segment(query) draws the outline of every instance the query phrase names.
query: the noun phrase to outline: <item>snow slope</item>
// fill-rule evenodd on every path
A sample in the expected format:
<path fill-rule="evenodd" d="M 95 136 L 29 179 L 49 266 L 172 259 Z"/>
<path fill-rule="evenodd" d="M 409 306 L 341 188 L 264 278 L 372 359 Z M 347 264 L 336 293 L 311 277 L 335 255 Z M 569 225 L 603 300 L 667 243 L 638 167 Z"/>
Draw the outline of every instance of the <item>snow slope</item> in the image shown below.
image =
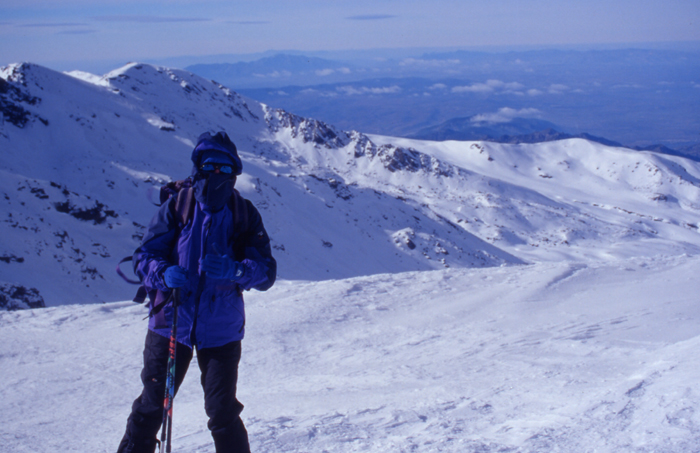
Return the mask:
<path fill-rule="evenodd" d="M 262 210 L 284 278 L 317 279 L 440 267 L 445 245 L 454 252 L 450 259 L 455 265 L 480 266 L 521 261 L 461 229 L 457 229 L 419 208 L 417 200 L 397 199 L 401 187 L 387 193 L 343 179 L 344 167 L 362 159 L 363 170 L 384 168 L 386 162 L 373 158 L 377 149 L 362 134 L 339 132 L 322 123 L 303 119 L 247 100 L 214 83 L 183 72 L 144 65 L 130 65 L 90 83 L 37 66 L 24 64 L 8 67 L 1 73 L 19 93 L 12 105 L 26 110 L 27 122 L 4 122 L 1 135 L 4 196 L 3 259 L 8 265 L 3 273 L 4 280 L 38 287 L 49 305 L 71 301 L 111 300 L 128 297 L 132 289 L 113 278 L 113 268 L 119 258 L 132 253 L 155 210 L 147 194 L 169 179 L 186 177 L 190 172 L 189 156 L 195 139 L 202 131 L 225 129 L 236 141 L 246 162 L 245 174 L 239 181 L 238 188 Z M 415 239 L 415 253 L 394 243 L 392 236 L 421 221 L 428 232 Z M 47 279 L 38 283 L 26 270 L 40 271 Z M 396 150 L 392 147 L 383 147 L 382 153 Z"/>
<path fill-rule="evenodd" d="M 4 116 L 0 128 L 0 216 L 0 281 L 25 289 L 36 288 L 48 305 L 117 300 L 129 298 L 133 289 L 113 276 L 117 260 L 132 253 L 155 210 L 149 199 L 163 182 L 190 174 L 189 157 L 194 139 L 205 130 L 227 130 L 239 147 L 246 166 L 237 187 L 259 207 L 271 236 L 282 279 L 316 280 L 450 267 L 466 268 L 542 262 L 602 260 L 663 254 L 697 253 L 700 242 L 700 164 L 685 159 L 600 145 L 579 139 L 535 145 L 508 145 L 473 142 L 427 142 L 343 132 L 319 121 L 302 118 L 240 96 L 225 87 L 183 71 L 133 63 L 100 77 L 82 73 L 62 74 L 33 64 L 16 64 L 0 69 L 0 106 Z"/>
<path fill-rule="evenodd" d="M 700 450 L 700 366 L 695 359 L 699 345 L 697 293 L 700 258 L 687 256 L 666 257 L 593 264 L 552 263 L 477 269 L 449 269 L 368 276 L 318 282 L 281 282 L 266 293 L 251 293 L 247 300 L 249 327 L 240 370 L 239 397 L 246 406 L 243 414 L 255 452 L 611 452 L 696 452 Z M 0 360 L 0 452 L 115 451 L 132 401 L 138 393 L 145 310 L 129 302 L 66 306 L 0 313 L 0 343 L 4 345 Z M 206 424 L 197 366 L 193 365 L 174 404 L 174 452 L 214 452 Z"/>

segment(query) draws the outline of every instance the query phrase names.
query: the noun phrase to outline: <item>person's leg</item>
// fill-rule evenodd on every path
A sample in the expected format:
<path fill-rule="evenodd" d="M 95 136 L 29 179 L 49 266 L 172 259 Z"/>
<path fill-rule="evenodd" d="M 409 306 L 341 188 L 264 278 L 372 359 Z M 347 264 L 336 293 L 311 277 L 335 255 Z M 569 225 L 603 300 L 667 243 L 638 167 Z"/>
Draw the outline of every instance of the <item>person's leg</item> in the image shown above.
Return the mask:
<path fill-rule="evenodd" d="M 132 406 L 132 411 L 127 421 L 126 431 L 117 451 L 119 453 L 153 453 L 157 445 L 157 434 L 163 420 L 163 409 L 169 350 L 169 339 L 161 336 L 149 330 L 147 335 L 143 354 L 144 358 L 144 365 L 141 375 L 143 390 L 141 394 L 134 402 Z M 192 357 L 192 349 L 178 343 L 176 354 L 176 373 L 175 378 L 176 392 L 183 380 Z"/>
<path fill-rule="evenodd" d="M 208 425 L 215 443 L 216 453 L 249 453 L 250 449 L 247 432 L 240 416 L 243 406 L 236 398 L 236 388 L 238 372 L 238 366 L 241 355 L 241 344 L 239 340 L 220 347 L 198 350 L 197 358 L 201 372 L 201 381 L 205 396 L 205 409 L 209 419 Z"/>

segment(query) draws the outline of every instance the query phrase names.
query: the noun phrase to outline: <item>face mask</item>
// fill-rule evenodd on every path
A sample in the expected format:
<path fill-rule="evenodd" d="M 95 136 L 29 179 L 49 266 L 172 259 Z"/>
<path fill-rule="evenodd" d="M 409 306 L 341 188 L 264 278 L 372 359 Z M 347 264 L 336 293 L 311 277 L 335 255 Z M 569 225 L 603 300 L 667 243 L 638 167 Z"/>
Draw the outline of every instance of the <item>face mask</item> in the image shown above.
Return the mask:
<path fill-rule="evenodd" d="M 202 174 L 194 181 L 194 195 L 196 200 L 204 205 L 207 209 L 217 210 L 224 206 L 233 193 L 235 181 L 235 176 L 230 174 L 218 173 L 211 173 L 207 174 Z"/>

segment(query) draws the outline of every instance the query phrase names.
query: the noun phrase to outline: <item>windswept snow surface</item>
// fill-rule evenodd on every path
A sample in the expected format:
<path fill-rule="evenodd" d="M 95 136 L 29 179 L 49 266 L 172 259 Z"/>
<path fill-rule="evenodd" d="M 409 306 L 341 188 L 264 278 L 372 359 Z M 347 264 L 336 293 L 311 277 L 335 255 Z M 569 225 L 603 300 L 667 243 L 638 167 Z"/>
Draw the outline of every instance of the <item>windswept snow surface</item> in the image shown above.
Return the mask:
<path fill-rule="evenodd" d="M 700 366 L 698 362 L 700 305 L 697 300 L 699 257 L 682 256 L 624 260 L 602 264 L 547 263 L 479 269 L 454 269 L 369 276 L 319 282 L 281 281 L 267 293 L 251 293 L 247 300 L 249 327 L 240 368 L 239 397 L 246 406 L 243 415 L 254 452 L 675 452 L 700 452 Z M 0 414 L 0 452 L 110 452 L 117 448 L 132 401 L 139 392 L 140 357 L 145 329 L 144 308 L 129 302 L 68 306 L 0 313 Z M 194 362 L 174 403 L 174 452 L 215 452 L 206 425 L 198 368 Z"/>

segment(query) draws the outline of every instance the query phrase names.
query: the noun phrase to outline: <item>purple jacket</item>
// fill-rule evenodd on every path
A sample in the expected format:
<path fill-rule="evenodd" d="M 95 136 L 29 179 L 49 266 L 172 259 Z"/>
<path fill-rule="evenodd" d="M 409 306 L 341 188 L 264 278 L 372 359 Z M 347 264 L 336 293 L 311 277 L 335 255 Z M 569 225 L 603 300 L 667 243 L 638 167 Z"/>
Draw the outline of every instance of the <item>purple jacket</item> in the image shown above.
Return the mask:
<path fill-rule="evenodd" d="M 228 205 L 216 212 L 209 212 L 197 203 L 190 221 L 184 227 L 178 224 L 173 198 L 163 205 L 152 221 L 141 245 L 134 254 L 134 269 L 149 290 L 159 290 L 162 296 L 170 291 L 163 281 L 163 271 L 175 263 L 188 270 L 188 281 L 181 289 L 177 341 L 189 347 L 207 348 L 220 346 L 244 338 L 245 315 L 242 291 L 253 288 L 263 291 L 271 287 L 276 277 L 276 263 L 271 254 L 270 242 L 259 213 L 250 201 L 236 197 L 246 204 L 248 214 L 245 231 L 235 231 L 234 213 Z M 244 276 L 236 282 L 212 278 L 199 271 L 199 261 L 208 253 L 227 255 L 244 264 Z M 149 329 L 169 338 L 173 314 L 173 307 L 171 302 L 149 320 Z"/>

